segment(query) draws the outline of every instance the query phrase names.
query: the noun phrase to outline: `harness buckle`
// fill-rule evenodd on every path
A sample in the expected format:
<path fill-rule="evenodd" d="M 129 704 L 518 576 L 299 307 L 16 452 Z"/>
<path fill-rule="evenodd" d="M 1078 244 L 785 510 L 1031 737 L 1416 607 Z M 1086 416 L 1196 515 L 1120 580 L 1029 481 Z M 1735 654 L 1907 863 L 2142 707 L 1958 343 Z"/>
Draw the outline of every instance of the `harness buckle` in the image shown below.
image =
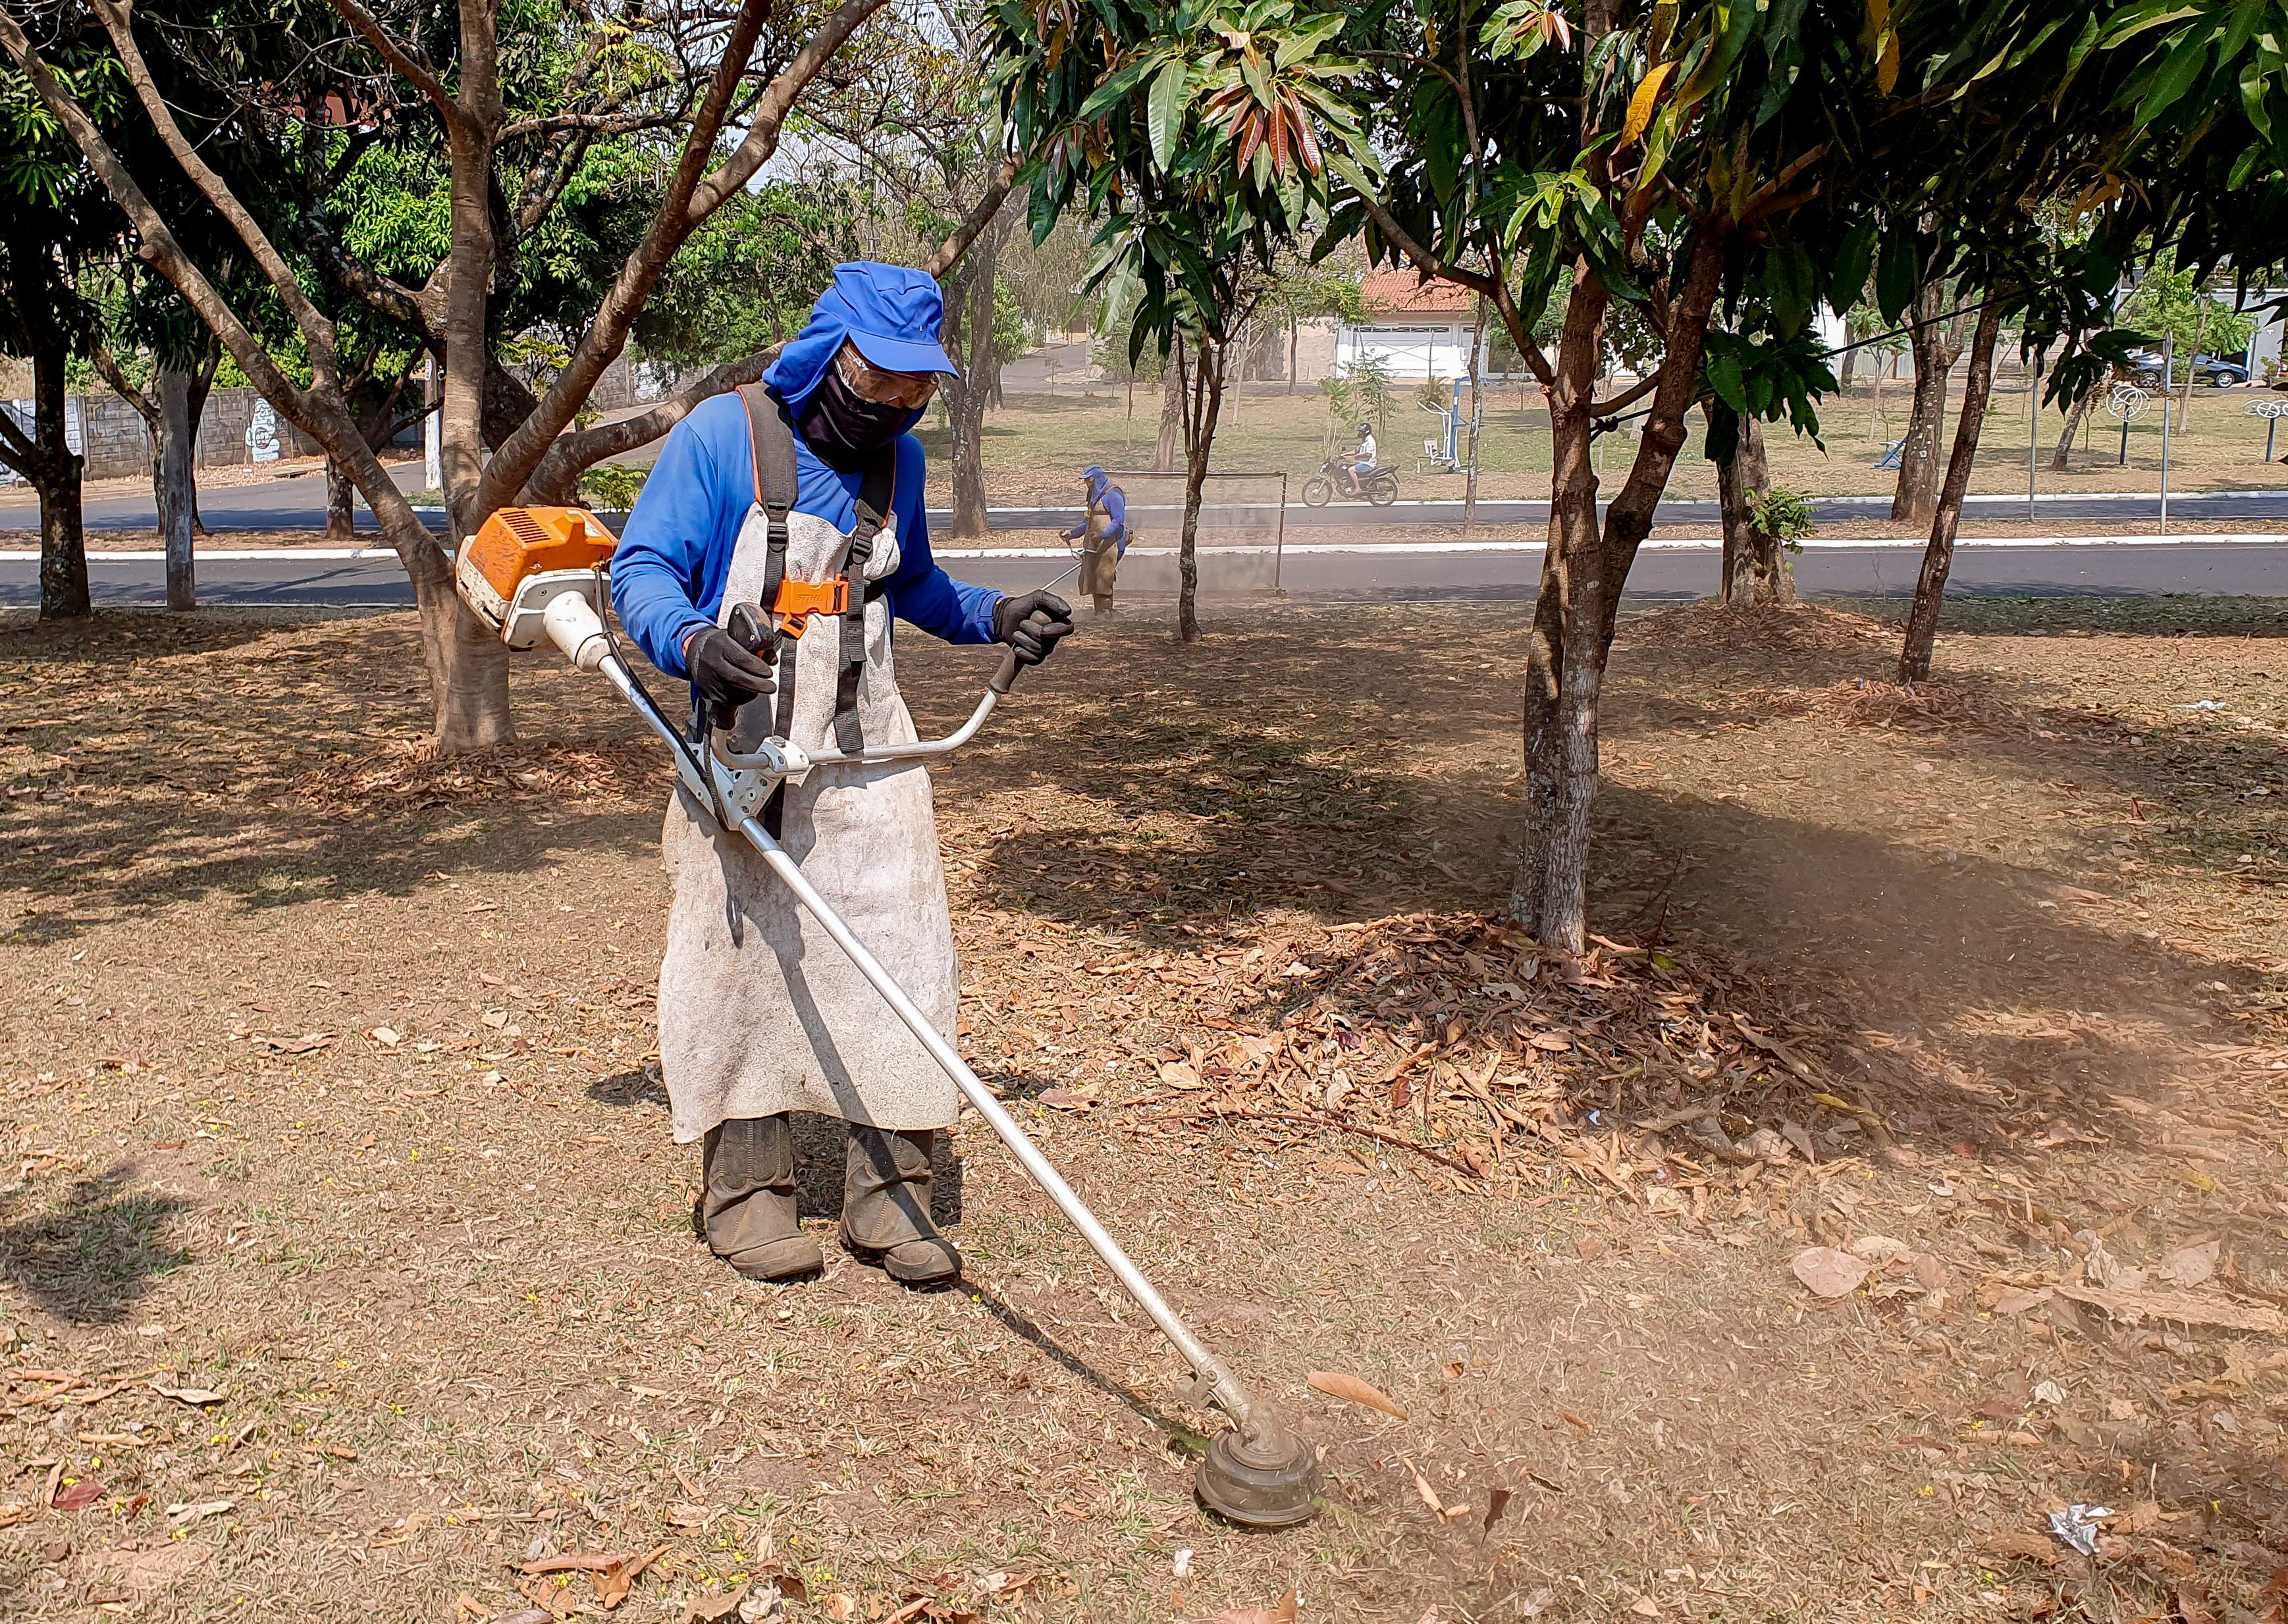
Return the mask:
<path fill-rule="evenodd" d="M 806 630 L 808 619 L 813 614 L 839 615 L 846 613 L 848 605 L 848 582 L 846 575 L 838 575 L 823 582 L 808 582 L 790 577 L 783 578 L 771 607 L 785 634 L 798 639 Z"/>

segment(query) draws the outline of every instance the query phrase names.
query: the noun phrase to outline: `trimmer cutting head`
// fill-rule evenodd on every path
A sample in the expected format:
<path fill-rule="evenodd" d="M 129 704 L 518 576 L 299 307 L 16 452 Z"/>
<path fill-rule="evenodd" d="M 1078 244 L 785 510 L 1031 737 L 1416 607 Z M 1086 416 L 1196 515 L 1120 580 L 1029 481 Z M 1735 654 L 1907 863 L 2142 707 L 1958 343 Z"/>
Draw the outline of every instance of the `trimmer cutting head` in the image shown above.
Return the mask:
<path fill-rule="evenodd" d="M 550 602 L 567 593 L 576 593 L 594 606 L 596 566 L 610 559 L 617 541 L 593 514 L 579 508 L 512 507 L 497 510 L 462 547 L 456 566 L 456 587 L 464 603 L 513 650 L 534 647 L 544 636 L 543 618 Z"/>
<path fill-rule="evenodd" d="M 1230 1430 L 1215 1438 L 1196 1475 L 1196 1493 L 1206 1507 L 1231 1521 L 1250 1527 L 1277 1529 L 1296 1525 L 1315 1517 L 1323 1484 L 1315 1447 L 1259 1408 L 1245 1430 Z"/>

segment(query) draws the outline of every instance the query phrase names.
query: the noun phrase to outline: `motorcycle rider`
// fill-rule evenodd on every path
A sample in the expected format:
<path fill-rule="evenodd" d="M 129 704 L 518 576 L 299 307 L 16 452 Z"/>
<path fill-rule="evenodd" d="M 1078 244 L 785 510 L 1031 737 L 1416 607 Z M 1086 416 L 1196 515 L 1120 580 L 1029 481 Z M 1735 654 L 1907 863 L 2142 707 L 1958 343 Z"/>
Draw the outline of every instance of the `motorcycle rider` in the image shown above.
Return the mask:
<path fill-rule="evenodd" d="M 1342 469 L 1344 480 L 1349 495 L 1355 497 L 1363 496 L 1360 475 L 1376 464 L 1378 455 L 1377 443 L 1370 423 L 1362 423 L 1359 427 L 1359 443 L 1355 450 L 1345 459 Z"/>

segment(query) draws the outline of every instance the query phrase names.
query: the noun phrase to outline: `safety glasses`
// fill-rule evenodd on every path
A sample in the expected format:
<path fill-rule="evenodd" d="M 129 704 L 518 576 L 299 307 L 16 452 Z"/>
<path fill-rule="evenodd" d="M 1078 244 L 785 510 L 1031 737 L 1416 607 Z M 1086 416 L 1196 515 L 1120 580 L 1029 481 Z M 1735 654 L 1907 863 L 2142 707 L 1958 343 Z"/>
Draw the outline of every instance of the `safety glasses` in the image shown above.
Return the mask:
<path fill-rule="evenodd" d="M 918 409 L 927 405 L 933 398 L 938 382 L 935 373 L 909 373 L 883 370 L 869 361 L 847 341 L 836 355 L 835 367 L 844 384 L 861 398 L 873 403 Z"/>

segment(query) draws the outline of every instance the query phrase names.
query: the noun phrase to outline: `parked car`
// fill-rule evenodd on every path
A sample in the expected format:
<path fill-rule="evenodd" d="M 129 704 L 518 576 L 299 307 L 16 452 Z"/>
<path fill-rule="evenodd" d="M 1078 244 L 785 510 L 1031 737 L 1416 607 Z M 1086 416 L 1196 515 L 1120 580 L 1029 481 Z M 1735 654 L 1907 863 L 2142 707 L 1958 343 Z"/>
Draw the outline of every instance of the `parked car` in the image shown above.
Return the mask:
<path fill-rule="evenodd" d="M 2213 387 L 2245 385 L 2252 377 L 2248 368 L 2238 360 L 2198 353 L 2192 358 L 2192 374 L 2197 382 Z M 2130 353 L 2131 374 L 2139 386 L 2157 390 L 2164 386 L 2161 352 L 2148 348 Z"/>

